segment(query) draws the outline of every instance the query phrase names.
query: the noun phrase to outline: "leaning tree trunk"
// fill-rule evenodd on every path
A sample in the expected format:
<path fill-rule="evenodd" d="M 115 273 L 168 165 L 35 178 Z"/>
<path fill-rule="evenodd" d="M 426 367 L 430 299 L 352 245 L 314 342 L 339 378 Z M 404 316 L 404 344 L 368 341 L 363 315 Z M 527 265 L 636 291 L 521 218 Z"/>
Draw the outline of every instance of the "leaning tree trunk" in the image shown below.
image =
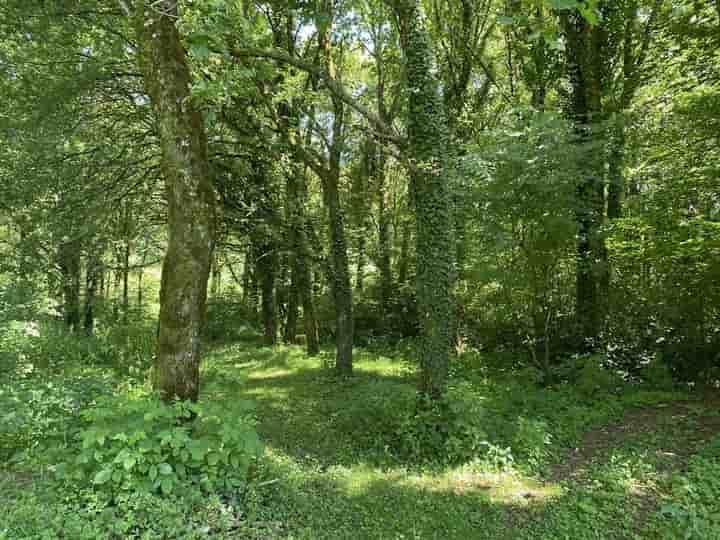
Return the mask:
<path fill-rule="evenodd" d="M 388 0 L 397 14 L 400 25 L 401 43 L 405 60 L 408 97 L 408 134 L 411 165 L 410 179 L 416 215 L 417 297 L 421 330 L 420 365 L 421 369 L 420 392 L 431 399 L 437 399 L 443 394 L 446 382 L 450 352 L 453 309 L 452 291 L 454 270 L 452 199 L 447 177 L 446 161 L 447 129 L 439 85 L 433 65 L 433 53 L 419 0 Z"/>
<path fill-rule="evenodd" d="M 215 201 L 207 150 L 207 142 L 203 118 L 190 96 L 191 77 L 185 53 L 176 24 L 178 17 L 178 3 L 172 0 L 148 1 L 136 1 L 135 27 L 140 54 L 140 64 L 146 88 L 152 103 L 162 155 L 162 163 L 168 207 L 168 243 L 162 271 L 158 341 L 156 383 L 162 397 L 166 401 L 177 399 L 197 400 L 199 393 L 200 335 L 205 314 L 208 281 L 214 241 Z"/>

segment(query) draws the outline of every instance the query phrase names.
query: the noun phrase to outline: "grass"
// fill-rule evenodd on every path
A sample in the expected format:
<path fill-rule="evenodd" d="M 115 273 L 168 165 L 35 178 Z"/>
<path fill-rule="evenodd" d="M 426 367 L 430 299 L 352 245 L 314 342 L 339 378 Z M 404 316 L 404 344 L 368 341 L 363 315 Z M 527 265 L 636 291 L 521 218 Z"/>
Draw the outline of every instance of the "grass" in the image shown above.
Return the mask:
<path fill-rule="evenodd" d="M 687 395 L 640 388 L 587 384 L 542 388 L 516 373 L 488 367 L 491 363 L 478 356 L 468 356 L 454 367 L 453 387 L 472 389 L 468 399 L 476 400 L 488 446 L 469 459 L 420 463 L 396 451 L 403 444 L 401 424 L 414 411 L 416 374 L 410 356 L 357 350 L 354 376 L 340 381 L 329 368 L 330 351 L 309 359 L 299 346 L 264 347 L 248 338 L 241 342 L 216 345 L 206 356 L 202 370 L 203 399 L 220 402 L 248 398 L 256 404 L 257 428 L 267 448 L 256 470 L 254 484 L 241 501 L 225 500 L 208 510 L 196 502 L 171 523 L 197 522 L 196 535 L 163 531 L 147 538 L 230 538 L 294 540 L 387 539 L 566 539 L 685 538 L 712 538 L 718 531 L 711 517 L 719 512 L 717 482 L 704 485 L 705 472 L 716 465 L 720 421 L 716 402 L 702 401 Z M 61 530 L 85 532 L 68 533 L 74 538 L 125 538 L 105 534 L 102 513 L 72 517 L 64 488 L 53 479 L 41 446 L 32 457 L 0 467 L 0 499 L 8 521 L 0 526 L 0 539 L 58 538 Z M 214 536 L 207 515 L 232 515 L 233 525 Z M 75 362 L 64 370 L 69 381 L 78 376 Z M 122 369 L 117 374 L 127 384 L 138 384 Z M 72 423 L 71 406 L 61 412 Z M 60 399 L 49 389 L 48 399 Z"/>
<path fill-rule="evenodd" d="M 493 467 L 484 459 L 447 467 L 419 467 L 397 461 L 382 452 L 393 410 L 407 409 L 414 396 L 414 371 L 403 361 L 363 352 L 356 356 L 356 374 L 351 380 L 337 381 L 319 359 L 308 359 L 298 347 L 250 348 L 233 345 L 216 350 L 207 361 L 209 399 L 239 395 L 256 401 L 260 433 L 268 448 L 262 471 L 263 479 L 279 481 L 257 491 L 263 521 L 283 523 L 285 538 L 331 539 L 472 538 L 502 539 L 507 538 L 631 538 L 644 533 L 638 521 L 649 505 L 647 494 L 673 469 L 667 462 L 666 448 L 684 448 L 706 409 L 700 402 L 691 406 L 683 417 L 662 415 L 662 402 L 677 395 L 637 390 L 616 397 L 614 403 L 606 403 L 601 397 L 582 406 L 572 392 L 534 389 L 534 395 L 527 395 L 528 385 L 515 386 L 500 375 L 485 377 L 484 390 L 488 408 L 503 414 L 530 415 L 534 412 L 551 426 L 557 426 L 557 440 L 545 465 L 530 472 L 520 463 L 508 463 L 503 467 Z M 648 418 L 647 430 L 630 431 L 608 442 L 619 445 L 574 465 L 585 468 L 582 478 L 546 478 L 574 452 L 562 443 L 618 418 L 638 403 L 652 403 L 660 414 Z M 704 439 L 699 437 L 692 448 L 702 446 Z"/>

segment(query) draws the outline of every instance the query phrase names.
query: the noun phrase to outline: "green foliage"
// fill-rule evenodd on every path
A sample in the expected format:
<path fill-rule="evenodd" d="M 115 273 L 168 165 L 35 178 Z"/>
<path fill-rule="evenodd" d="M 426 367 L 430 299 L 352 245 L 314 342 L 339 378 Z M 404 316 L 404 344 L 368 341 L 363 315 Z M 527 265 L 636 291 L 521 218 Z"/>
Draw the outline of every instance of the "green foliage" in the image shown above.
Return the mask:
<path fill-rule="evenodd" d="M 438 461 L 442 463 L 454 463 L 463 462 L 477 456 L 487 445 L 487 435 L 484 427 L 485 411 L 482 405 L 482 398 L 469 383 L 460 383 L 448 387 L 447 392 L 440 401 L 427 399 L 421 396 L 415 411 L 404 418 L 397 430 L 397 435 L 399 446 L 397 450 L 401 455 L 414 461 Z"/>
<path fill-rule="evenodd" d="M 0 457 L 4 460 L 11 458 L 13 462 L 47 460 L 47 454 L 52 454 L 55 450 L 67 447 L 71 433 L 79 424 L 79 413 L 100 396 L 111 394 L 118 381 L 109 373 L 90 368 L 86 368 L 71 377 L 39 371 L 30 371 L 13 375 L 9 382 L 0 386 L 0 448 Z"/>
<path fill-rule="evenodd" d="M 225 408 L 211 404 L 180 402 L 167 405 L 155 397 L 141 393 L 137 395 L 124 394 L 98 400 L 97 404 L 81 413 L 86 423 L 77 436 L 78 446 L 77 456 L 60 469 L 64 477 L 77 482 L 91 482 L 97 492 L 104 493 L 114 499 L 137 491 L 167 495 L 188 485 L 196 485 L 207 491 L 237 489 L 246 485 L 251 466 L 262 449 L 247 402 L 237 401 Z"/>
<path fill-rule="evenodd" d="M 189 488 L 182 491 L 182 496 L 161 496 L 139 491 L 129 492 L 118 498 L 112 506 L 108 506 L 85 489 L 73 494 L 66 493 L 67 486 L 42 484 L 42 486 L 15 490 L 10 484 L 2 487 L 11 490 L 15 497 L 11 506 L 7 508 L 0 529 L 0 540 L 49 540 L 59 538 L 71 538 L 79 540 L 113 540 L 118 538 L 131 539 L 161 540 L 171 538 L 181 538 L 189 540 L 214 539 L 221 540 L 229 538 L 237 531 L 242 515 L 241 500 L 224 500 L 217 495 L 209 495 L 198 490 Z"/>
<path fill-rule="evenodd" d="M 666 540 L 674 539 L 695 540 L 702 540 L 720 537 L 720 506 L 717 502 L 720 498 L 720 463 L 715 455 L 715 458 L 696 457 L 692 459 L 687 473 L 676 477 L 672 490 L 672 499 L 663 504 L 654 524 L 657 537 Z"/>
<path fill-rule="evenodd" d="M 573 382 L 580 394 L 587 398 L 592 398 L 598 395 L 606 395 L 614 393 L 619 393 L 625 383 L 618 374 L 607 368 L 605 360 L 602 356 L 596 355 L 582 358 L 582 364 L 576 378 Z"/>

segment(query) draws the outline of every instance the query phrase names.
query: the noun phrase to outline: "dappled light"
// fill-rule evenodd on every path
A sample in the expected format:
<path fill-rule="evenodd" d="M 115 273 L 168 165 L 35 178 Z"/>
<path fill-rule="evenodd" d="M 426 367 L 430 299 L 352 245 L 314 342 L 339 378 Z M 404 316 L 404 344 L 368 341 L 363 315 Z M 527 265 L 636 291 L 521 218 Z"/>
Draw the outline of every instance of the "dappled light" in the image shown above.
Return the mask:
<path fill-rule="evenodd" d="M 0 0 L 0 540 L 720 540 L 720 0 Z"/>

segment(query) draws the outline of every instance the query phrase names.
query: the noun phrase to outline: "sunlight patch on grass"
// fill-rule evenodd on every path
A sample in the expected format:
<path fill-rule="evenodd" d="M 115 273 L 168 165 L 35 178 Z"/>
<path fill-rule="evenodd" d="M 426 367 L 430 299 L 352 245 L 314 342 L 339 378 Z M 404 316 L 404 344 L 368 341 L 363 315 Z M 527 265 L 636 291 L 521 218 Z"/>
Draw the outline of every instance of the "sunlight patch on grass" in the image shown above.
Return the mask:
<path fill-rule="evenodd" d="M 484 471 L 471 466 L 464 466 L 436 475 L 423 474 L 410 476 L 405 482 L 411 485 L 434 491 L 450 492 L 460 495 L 476 492 L 484 493 L 488 500 L 495 503 L 518 504 L 524 505 L 545 502 L 562 494 L 564 489 L 559 485 L 553 483 L 545 484 L 514 471 Z"/>

